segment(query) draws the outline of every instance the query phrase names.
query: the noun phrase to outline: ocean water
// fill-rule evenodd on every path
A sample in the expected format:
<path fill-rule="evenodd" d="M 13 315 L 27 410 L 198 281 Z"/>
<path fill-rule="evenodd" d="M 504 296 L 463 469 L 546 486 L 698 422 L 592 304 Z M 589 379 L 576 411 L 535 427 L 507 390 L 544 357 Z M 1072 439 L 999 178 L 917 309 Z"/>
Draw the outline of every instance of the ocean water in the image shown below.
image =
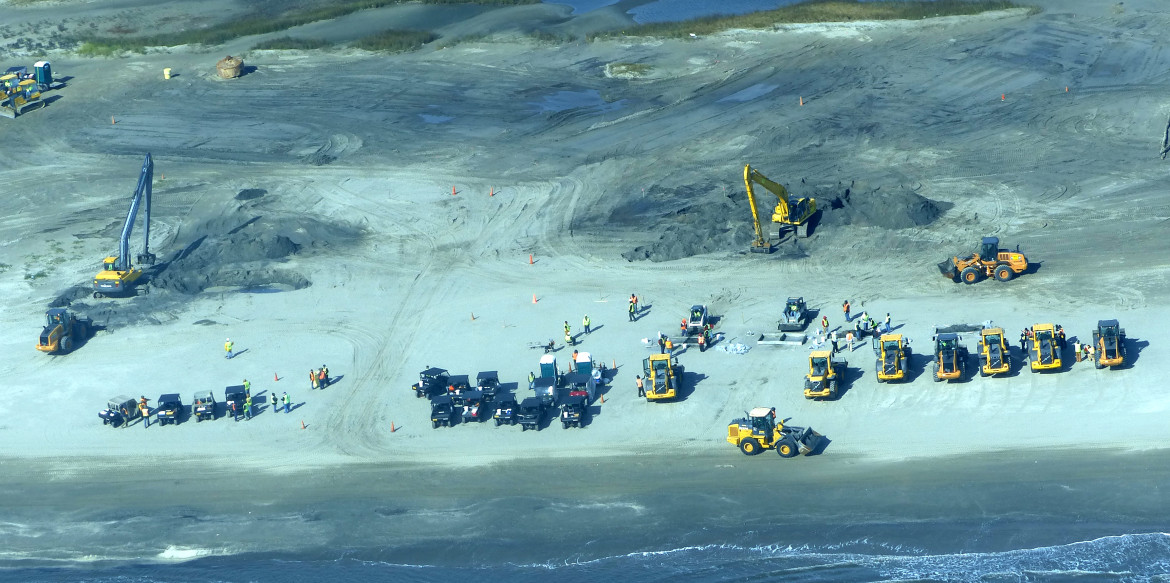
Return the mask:
<path fill-rule="evenodd" d="M 774 9 L 779 7 L 797 3 L 804 0 L 721 0 L 717 1 L 703 0 L 653 0 L 632 8 L 627 12 L 639 23 L 678 21 L 691 19 L 716 14 L 733 15 Z M 574 14 L 582 14 L 618 3 L 622 0 L 545 0 L 545 2 L 572 6 Z"/>
<path fill-rule="evenodd" d="M 275 476 L 224 471 L 169 474 L 149 479 L 84 472 L 44 484 L 34 466 L 22 472 L 17 461 L 2 463 L 10 473 L 0 479 L 0 581 L 42 582 L 333 581 L 633 582 L 860 581 L 1170 581 L 1170 530 L 1164 486 L 1170 476 L 1170 453 L 1024 452 L 894 463 L 875 463 L 826 454 L 783 460 L 772 454 L 746 458 L 730 447 L 726 455 L 662 455 L 619 458 L 513 462 L 460 470 L 386 464 Z"/>

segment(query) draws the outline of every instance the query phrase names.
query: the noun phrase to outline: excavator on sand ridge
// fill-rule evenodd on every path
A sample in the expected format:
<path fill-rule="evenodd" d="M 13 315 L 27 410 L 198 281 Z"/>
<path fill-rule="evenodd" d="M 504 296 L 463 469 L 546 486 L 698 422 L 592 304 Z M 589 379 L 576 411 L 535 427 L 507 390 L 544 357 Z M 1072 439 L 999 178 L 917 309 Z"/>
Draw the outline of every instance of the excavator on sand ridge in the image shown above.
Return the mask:
<path fill-rule="evenodd" d="M 744 167 L 744 178 L 747 194 L 753 217 L 755 237 L 751 248 L 751 252 L 768 253 L 772 251 L 774 243 L 778 241 L 785 230 L 793 229 L 799 237 L 808 237 L 811 220 L 817 210 L 815 198 L 792 198 L 784 186 L 769 179 L 748 165 Z M 778 200 L 771 216 L 771 227 L 766 240 L 759 216 L 753 183 L 759 184 L 776 196 Z"/>
<path fill-rule="evenodd" d="M 157 257 L 149 251 L 149 238 L 151 195 L 153 175 L 153 163 L 151 155 L 147 153 L 121 235 L 118 255 L 106 257 L 103 263 L 103 269 L 93 279 L 93 298 L 132 295 L 135 283 L 144 273 L 130 262 L 129 242 L 139 207 L 144 203 L 143 236 L 143 250 L 136 258 L 138 264 L 153 265 Z"/>

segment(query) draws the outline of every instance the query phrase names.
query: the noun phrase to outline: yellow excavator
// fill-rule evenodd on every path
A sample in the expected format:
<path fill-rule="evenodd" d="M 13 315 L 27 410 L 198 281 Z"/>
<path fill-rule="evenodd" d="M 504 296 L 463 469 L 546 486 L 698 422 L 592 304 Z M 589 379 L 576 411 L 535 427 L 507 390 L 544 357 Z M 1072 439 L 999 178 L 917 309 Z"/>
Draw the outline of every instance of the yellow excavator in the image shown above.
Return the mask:
<path fill-rule="evenodd" d="M 151 194 L 153 171 L 153 161 L 149 152 L 145 158 L 141 173 L 121 235 L 118 255 L 106 257 L 103 262 L 103 268 L 93 279 L 93 298 L 131 295 L 134 290 L 134 284 L 144 274 L 141 269 L 132 265 L 129 255 L 129 242 L 139 207 L 144 201 L 143 240 L 143 252 L 136 257 L 139 264 L 153 264 L 157 257 L 149 251 L 149 238 Z"/>
<path fill-rule="evenodd" d="M 816 201 L 812 198 L 792 198 L 784 186 L 769 179 L 748 165 L 744 166 L 744 179 L 748 198 L 752 213 L 755 233 L 755 238 L 751 248 L 751 252 L 770 253 L 773 248 L 774 241 L 778 241 L 785 230 L 793 229 L 799 237 L 807 237 L 809 233 L 809 224 L 812 217 L 816 212 Z M 761 224 L 753 184 L 759 184 L 779 198 L 771 216 L 771 227 L 766 239 Z"/>

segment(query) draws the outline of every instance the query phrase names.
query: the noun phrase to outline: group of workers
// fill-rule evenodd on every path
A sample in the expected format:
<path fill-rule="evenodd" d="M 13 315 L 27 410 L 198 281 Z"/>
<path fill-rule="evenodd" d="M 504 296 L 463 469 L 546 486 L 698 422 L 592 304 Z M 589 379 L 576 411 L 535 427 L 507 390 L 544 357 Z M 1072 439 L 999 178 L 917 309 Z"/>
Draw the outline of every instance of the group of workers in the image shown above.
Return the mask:
<path fill-rule="evenodd" d="M 311 389 L 323 389 L 330 385 L 329 371 L 326 365 L 323 364 L 321 368 L 316 370 L 312 369 L 310 371 Z"/>

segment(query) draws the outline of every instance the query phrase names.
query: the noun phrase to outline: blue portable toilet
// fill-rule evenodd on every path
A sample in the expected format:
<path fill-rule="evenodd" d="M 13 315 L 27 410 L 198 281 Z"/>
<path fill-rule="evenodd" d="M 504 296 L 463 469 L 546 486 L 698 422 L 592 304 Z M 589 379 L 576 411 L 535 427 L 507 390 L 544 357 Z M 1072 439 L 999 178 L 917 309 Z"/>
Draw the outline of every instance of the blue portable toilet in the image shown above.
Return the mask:
<path fill-rule="evenodd" d="M 53 83 L 52 77 L 51 66 L 48 61 L 39 61 L 34 64 L 34 77 L 37 83 L 43 87 L 46 87 Z"/>

